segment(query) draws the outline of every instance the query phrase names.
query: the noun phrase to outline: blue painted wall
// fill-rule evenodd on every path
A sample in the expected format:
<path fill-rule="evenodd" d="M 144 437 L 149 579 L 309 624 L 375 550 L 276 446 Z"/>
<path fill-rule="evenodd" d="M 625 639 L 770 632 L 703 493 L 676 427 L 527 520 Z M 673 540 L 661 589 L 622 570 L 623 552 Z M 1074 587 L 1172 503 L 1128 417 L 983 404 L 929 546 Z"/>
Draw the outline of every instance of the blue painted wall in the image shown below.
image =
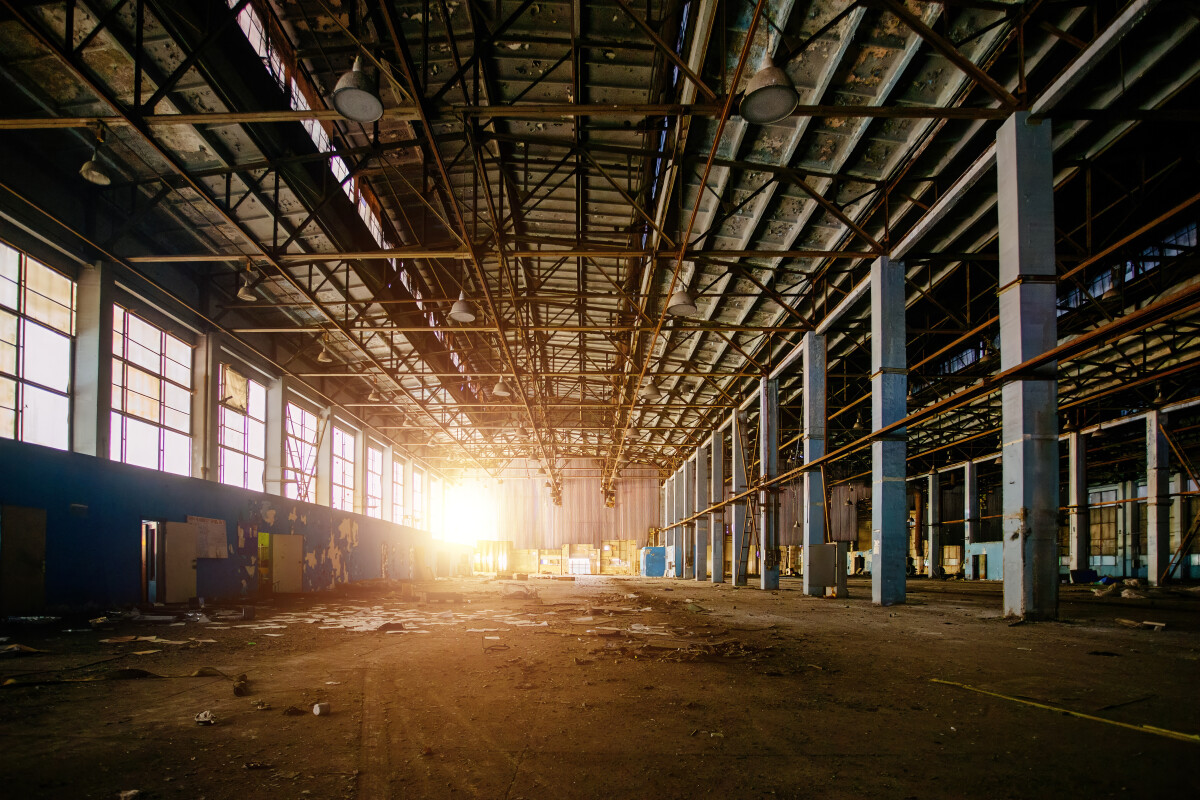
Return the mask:
<path fill-rule="evenodd" d="M 305 538 L 304 591 L 325 591 L 353 581 L 387 577 L 392 579 L 418 577 L 420 566 L 433 563 L 433 547 L 428 533 L 380 520 L 192 478 L 182 477 L 48 448 L 0 439 L 0 503 L 46 509 L 46 596 L 48 608 L 79 608 L 132 603 L 140 601 L 141 520 L 185 521 L 189 515 L 226 520 L 228 558 L 197 560 L 197 594 L 207 599 L 233 599 L 257 593 L 257 532 L 300 534 Z"/>

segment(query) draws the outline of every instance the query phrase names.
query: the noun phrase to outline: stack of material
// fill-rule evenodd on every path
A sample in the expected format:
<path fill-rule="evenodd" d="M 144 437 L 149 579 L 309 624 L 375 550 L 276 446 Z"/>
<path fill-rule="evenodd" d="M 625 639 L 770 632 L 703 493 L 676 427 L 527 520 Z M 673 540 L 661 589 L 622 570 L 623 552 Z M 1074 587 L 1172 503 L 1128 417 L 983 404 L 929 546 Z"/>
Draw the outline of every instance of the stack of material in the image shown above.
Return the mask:
<path fill-rule="evenodd" d="M 637 574 L 638 550 L 636 540 L 604 540 L 600 549 L 600 574 L 615 575 L 632 575 Z"/>

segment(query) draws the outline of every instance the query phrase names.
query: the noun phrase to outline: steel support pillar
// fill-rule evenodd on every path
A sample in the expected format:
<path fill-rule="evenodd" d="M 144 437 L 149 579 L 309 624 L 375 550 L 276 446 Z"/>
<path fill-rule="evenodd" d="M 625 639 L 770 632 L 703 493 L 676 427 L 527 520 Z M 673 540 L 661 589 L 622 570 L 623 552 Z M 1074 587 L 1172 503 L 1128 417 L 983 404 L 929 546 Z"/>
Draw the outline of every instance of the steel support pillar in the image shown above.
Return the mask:
<path fill-rule="evenodd" d="M 804 463 L 808 463 L 823 456 L 825 452 L 826 418 L 826 335 L 809 332 L 804 335 L 802 342 L 802 437 Z M 826 501 L 822 470 L 803 472 L 801 502 L 802 528 L 802 590 L 805 595 L 824 596 L 826 586 L 813 582 L 812 565 L 813 547 L 825 544 L 827 533 L 825 529 Z"/>
<path fill-rule="evenodd" d="M 724 499 L 724 432 L 718 429 L 711 437 L 709 447 L 711 453 L 710 484 L 710 502 L 716 504 Z M 724 561 L 724 524 L 725 510 L 721 509 L 709 514 L 709 523 L 712 545 L 712 561 L 711 578 L 713 583 L 721 583 L 725 582 Z"/>
<path fill-rule="evenodd" d="M 1069 508 L 1069 566 L 1071 570 L 1083 570 L 1089 568 L 1090 562 L 1089 520 L 1086 461 L 1086 450 L 1088 435 L 1073 430 L 1068 436 L 1068 499 L 1067 504 Z"/>
<path fill-rule="evenodd" d="M 712 446 L 710 441 L 697 448 L 695 462 L 694 510 L 698 512 L 710 506 L 708 499 L 710 488 L 708 476 L 709 466 L 709 455 Z M 694 545 L 693 560 L 695 581 L 706 581 L 708 573 L 707 563 L 709 528 L 709 518 L 701 515 L 694 523 Z"/>
<path fill-rule="evenodd" d="M 1162 421 L 1159 410 L 1152 410 L 1146 416 L 1147 480 L 1147 577 L 1149 585 L 1159 585 L 1170 560 L 1170 521 L 1171 499 L 1170 494 L 1169 445 L 1162 430 Z"/>
<path fill-rule="evenodd" d="M 963 509 L 964 529 L 964 541 L 962 570 L 969 579 L 978 580 L 987 576 L 975 575 L 973 559 L 967 550 L 967 545 L 978 542 L 979 532 L 979 508 L 977 478 L 977 467 L 973 461 L 968 460 L 964 466 Z"/>
<path fill-rule="evenodd" d="M 778 491 L 774 486 L 759 492 L 760 518 L 759 522 L 760 558 L 760 589 L 770 590 L 779 588 L 780 534 L 779 530 Z M 760 464 L 762 477 L 767 480 L 778 475 L 778 457 L 779 441 L 778 428 L 779 412 L 778 379 L 762 378 L 760 382 L 759 399 L 760 403 L 759 430 Z"/>
<path fill-rule="evenodd" d="M 928 577 L 936 577 L 942 575 L 941 512 L 940 476 L 934 471 L 927 477 L 926 506 L 925 522 L 928 560 Z"/>
<path fill-rule="evenodd" d="M 1017 112 L 1004 121 L 997 134 L 997 153 L 999 256 L 999 306 L 1002 371 L 1053 349 L 1057 345 L 1056 274 L 1051 131 L 1049 124 L 1030 124 L 1026 112 Z M 1058 593 L 1057 519 L 1059 476 L 1058 467 L 1056 362 L 1038 370 L 1038 376 L 1012 380 L 1002 386 L 1004 614 L 1025 618 L 1050 619 L 1057 617 Z"/>
<path fill-rule="evenodd" d="M 904 602 L 908 543 L 906 487 L 906 428 L 898 428 L 888 433 L 875 435 L 872 442 L 872 597 L 874 603 L 887 606 Z M 881 257 L 871 264 L 871 360 L 872 430 L 876 431 L 903 418 L 907 412 L 907 378 L 905 336 L 905 279 L 903 263 Z"/>
<path fill-rule="evenodd" d="M 747 504 L 745 500 L 733 502 L 732 523 L 732 551 L 731 555 L 732 569 L 731 581 L 734 586 L 746 585 L 747 577 L 741 562 L 741 554 L 747 534 L 746 526 L 747 516 Z M 731 428 L 732 452 L 731 466 L 733 495 L 738 495 L 747 489 L 746 471 L 746 460 L 743 448 L 743 428 L 745 421 L 739 413 L 734 413 Z"/>

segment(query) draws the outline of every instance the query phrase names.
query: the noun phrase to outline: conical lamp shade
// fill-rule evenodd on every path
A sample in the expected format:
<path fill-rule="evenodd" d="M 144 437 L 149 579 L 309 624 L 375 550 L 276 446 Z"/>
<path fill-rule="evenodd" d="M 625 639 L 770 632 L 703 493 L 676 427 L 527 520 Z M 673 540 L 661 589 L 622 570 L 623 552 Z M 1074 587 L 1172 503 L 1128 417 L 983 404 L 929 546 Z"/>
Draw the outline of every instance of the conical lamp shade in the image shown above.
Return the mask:
<path fill-rule="evenodd" d="M 672 294 L 667 305 L 667 313 L 676 316 L 689 316 L 697 313 L 697 308 L 694 300 L 686 290 L 680 289 Z"/>
<path fill-rule="evenodd" d="M 764 59 L 764 65 L 753 77 L 750 81 L 740 106 L 740 114 L 746 121 L 756 124 L 767 124 L 777 122 L 789 116 L 796 108 L 799 101 L 799 96 L 790 79 L 782 68 L 777 66 L 769 56 Z"/>
<path fill-rule="evenodd" d="M 476 321 L 476 316 L 470 303 L 465 297 L 465 292 L 460 292 L 460 297 L 453 305 L 449 315 L 450 319 L 457 322 L 468 323 Z"/>
<path fill-rule="evenodd" d="M 93 152 L 92 157 L 81 166 L 79 173 L 84 179 L 93 184 L 100 186 L 107 186 L 111 184 L 113 179 L 110 171 L 103 163 L 98 160 L 98 150 Z"/>
<path fill-rule="evenodd" d="M 512 396 L 512 393 L 505 382 L 501 379 L 494 387 L 492 392 L 495 397 L 508 397 Z"/>
<path fill-rule="evenodd" d="M 372 123 L 380 119 L 383 113 L 383 106 L 378 94 L 376 82 L 363 68 L 362 57 L 357 55 L 352 69 L 340 78 L 331 96 L 332 105 L 342 116 L 353 121 L 363 123 Z"/>

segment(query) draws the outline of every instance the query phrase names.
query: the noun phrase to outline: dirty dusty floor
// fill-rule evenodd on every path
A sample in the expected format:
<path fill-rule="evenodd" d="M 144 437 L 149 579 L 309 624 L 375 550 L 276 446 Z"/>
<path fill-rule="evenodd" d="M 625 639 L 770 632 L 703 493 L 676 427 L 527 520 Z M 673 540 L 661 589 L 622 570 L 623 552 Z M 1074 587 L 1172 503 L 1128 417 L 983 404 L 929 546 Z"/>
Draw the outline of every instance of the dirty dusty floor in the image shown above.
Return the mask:
<path fill-rule="evenodd" d="M 362 587 L 337 595 L 260 604 L 255 622 L 121 623 L 112 630 L 63 633 L 70 621 L 39 627 L 5 627 L 7 640 L 50 652 L 0 657 L 0 675 L 13 680 L 0 690 L 0 793 L 11 798 L 116 798 L 121 791 L 139 790 L 138 798 L 673 798 L 714 797 L 861 798 L 1196 797 L 1200 791 L 1200 741 L 1188 742 L 1065 715 L 931 681 L 939 678 L 1139 726 L 1200 734 L 1200 599 L 1098 600 L 1085 589 L 1064 588 L 1061 622 L 1011 626 L 999 616 L 999 584 L 910 582 L 910 604 L 890 610 L 871 606 L 869 583 L 851 580 L 849 600 L 805 599 L 792 578 L 777 593 L 677 581 L 593 577 L 573 582 L 456 580 L 415 587 L 462 594 L 458 604 L 419 603 L 393 586 Z M 248 679 L 247 694 L 235 697 L 231 680 L 218 674 L 185 677 L 205 666 Z M 1166 622 L 1162 631 L 1122 627 L 1117 618 Z M 189 643 L 98 641 L 136 635 Z M 217 723 L 200 727 L 193 716 L 208 709 Z M 331 703 L 331 716 L 310 713 L 318 700 Z M 537 597 L 504 596 L 525 586 Z M 388 623 L 399 632 L 364 630 Z"/>

